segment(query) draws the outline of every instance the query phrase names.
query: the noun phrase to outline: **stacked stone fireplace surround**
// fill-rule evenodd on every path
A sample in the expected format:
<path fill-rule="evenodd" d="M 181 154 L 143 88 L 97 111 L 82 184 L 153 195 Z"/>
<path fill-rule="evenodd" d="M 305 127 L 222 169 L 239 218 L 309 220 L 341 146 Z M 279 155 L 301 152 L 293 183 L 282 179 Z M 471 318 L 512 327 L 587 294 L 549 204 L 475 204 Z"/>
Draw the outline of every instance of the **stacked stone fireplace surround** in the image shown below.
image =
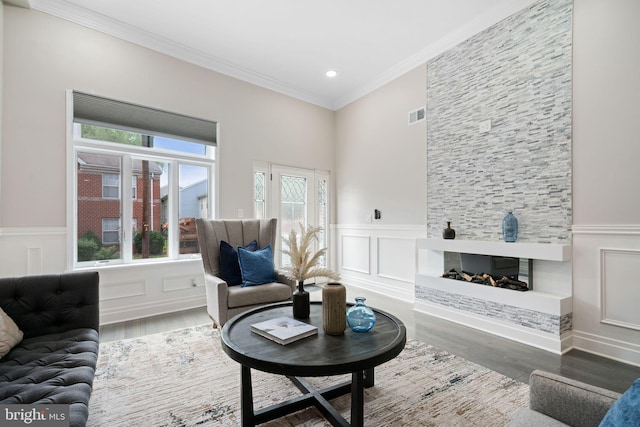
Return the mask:
<path fill-rule="evenodd" d="M 564 352 L 570 347 L 572 323 L 571 282 L 571 226 L 572 222 L 571 165 L 572 0 L 550 0 L 537 2 L 429 61 L 427 67 L 427 238 L 418 242 L 418 270 L 415 292 L 416 310 L 427 312 L 555 352 Z M 473 284 L 445 282 L 437 277 L 444 272 L 446 258 L 463 252 L 517 257 L 533 259 L 535 283 L 534 291 L 518 292 L 502 289 L 472 288 Z M 518 242 L 509 244 L 502 242 L 501 224 L 503 216 L 512 209 L 519 221 Z M 457 233 L 452 248 L 442 241 L 442 230 L 450 220 Z M 490 123 L 490 131 L 481 131 L 479 123 Z"/>

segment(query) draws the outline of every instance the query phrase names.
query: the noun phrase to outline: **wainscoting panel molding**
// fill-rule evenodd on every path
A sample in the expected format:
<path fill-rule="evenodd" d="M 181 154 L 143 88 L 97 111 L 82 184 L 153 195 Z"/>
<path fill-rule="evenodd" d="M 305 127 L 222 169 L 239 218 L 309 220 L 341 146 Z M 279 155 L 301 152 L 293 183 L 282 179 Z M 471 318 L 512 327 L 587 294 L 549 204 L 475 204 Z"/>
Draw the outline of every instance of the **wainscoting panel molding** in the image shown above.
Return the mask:
<path fill-rule="evenodd" d="M 370 255 L 369 257 L 371 237 L 364 235 L 353 235 L 345 234 L 341 236 L 342 253 L 340 268 L 345 270 L 349 270 L 357 273 L 370 274 Z"/>
<path fill-rule="evenodd" d="M 199 307 L 206 306 L 203 266 L 200 259 L 176 261 L 99 267 L 95 269 L 100 275 L 100 323 L 112 323 Z M 68 238 L 66 227 L 6 227 L 0 229 L 0 277 L 16 277 L 41 274 L 58 274 L 71 270 L 67 257 Z"/>
<path fill-rule="evenodd" d="M 574 308 L 573 329 L 573 344 L 575 348 L 635 365 L 640 367 L 640 316 L 638 312 L 638 302 L 640 298 L 640 288 L 633 277 L 637 272 L 637 267 L 640 263 L 640 226 L 636 224 L 632 225 L 594 225 L 589 224 L 572 226 L 573 242 L 573 302 Z"/>
<path fill-rule="evenodd" d="M 189 289 L 197 286 L 204 287 L 204 275 L 187 275 L 185 276 L 176 276 L 166 277 L 162 279 L 163 287 L 163 292 L 170 292 Z"/>
<path fill-rule="evenodd" d="M 43 247 L 31 247 L 27 249 L 27 274 L 32 275 L 43 274 Z"/>
<path fill-rule="evenodd" d="M 331 249 L 332 268 L 339 272 L 343 282 L 348 286 L 358 287 L 407 301 L 414 302 L 415 292 L 414 280 L 417 262 L 416 253 L 416 239 L 426 237 L 426 227 L 422 225 L 407 225 L 357 224 L 355 225 L 331 225 L 331 232 L 333 245 Z"/>
<path fill-rule="evenodd" d="M 406 254 L 415 251 L 416 238 L 405 238 L 381 236 L 377 238 L 377 252 L 378 266 L 377 275 L 381 277 L 413 284 L 415 279 L 413 272 L 416 272 L 416 260 L 415 256 L 395 256 L 398 254 Z"/>
<path fill-rule="evenodd" d="M 608 249 L 601 249 L 601 321 L 607 324 L 640 330 L 640 311 L 637 306 L 640 301 L 640 286 L 637 285 L 638 281 L 634 278 L 637 274 L 637 267 L 640 263 L 640 251 Z"/>
<path fill-rule="evenodd" d="M 66 228 L 62 227 L 11 227 L 7 228 L 0 228 L 0 274 L 4 277 L 15 277 L 38 274 L 59 273 L 66 270 Z"/>
<path fill-rule="evenodd" d="M 100 288 L 100 301 L 102 302 L 112 300 L 128 299 L 134 297 L 144 296 L 147 292 L 147 285 L 145 280 L 136 280 L 134 281 L 118 281 L 120 282 L 105 285 L 103 284 Z"/>

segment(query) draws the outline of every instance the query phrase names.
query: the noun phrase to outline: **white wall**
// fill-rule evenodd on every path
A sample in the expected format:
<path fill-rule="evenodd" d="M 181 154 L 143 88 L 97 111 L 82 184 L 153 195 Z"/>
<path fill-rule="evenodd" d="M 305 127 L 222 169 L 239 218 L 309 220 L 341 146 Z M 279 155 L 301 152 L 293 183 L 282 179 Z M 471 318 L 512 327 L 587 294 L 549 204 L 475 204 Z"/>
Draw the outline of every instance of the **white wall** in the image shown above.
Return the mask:
<path fill-rule="evenodd" d="M 637 276 L 640 259 L 640 171 L 638 164 L 640 157 L 640 55 L 638 44 L 640 37 L 640 2 L 633 0 L 617 0 L 604 2 L 596 0 L 576 0 L 574 4 L 574 55 L 573 106 L 574 132 L 573 166 L 574 210 L 573 243 L 574 346 L 583 349 L 640 365 L 640 281 Z"/>
<path fill-rule="evenodd" d="M 251 212 L 252 160 L 275 161 L 282 164 L 331 170 L 333 165 L 333 112 L 207 70 L 37 11 L 5 6 L 4 99 L 6 125 L 3 130 L 6 143 L 3 152 L 3 184 L 2 227 L 39 226 L 64 226 L 66 218 L 65 193 L 65 89 L 75 89 L 216 121 L 220 124 L 220 217 L 236 217 L 238 208 Z M 42 185 L 41 175 L 47 175 L 47 185 Z M 22 185 L 8 185 L 7 176 L 14 182 Z"/>
<path fill-rule="evenodd" d="M 239 208 L 252 213 L 252 161 L 269 161 L 281 164 L 332 171 L 333 167 L 333 112 L 205 69 L 78 25 L 36 11 L 4 5 L 4 68 L 2 172 L 0 180 L 0 275 L 9 276 L 63 271 L 67 265 L 66 240 L 67 227 L 66 182 L 69 167 L 66 163 L 66 89 L 74 89 L 219 122 L 219 217 L 235 218 Z M 102 320 L 107 321 L 152 314 L 153 306 L 162 311 L 204 304 L 204 290 L 197 281 L 194 288 L 191 282 L 203 272 L 200 262 L 188 261 L 184 263 L 164 263 L 151 268 L 124 267 L 101 270 Z M 123 298 L 113 297 L 121 291 Z"/>
<path fill-rule="evenodd" d="M 336 112 L 336 157 L 337 225 L 334 229 L 334 263 L 344 282 L 410 301 L 414 298 L 414 274 L 416 270 L 415 240 L 426 236 L 426 121 L 408 125 L 408 113 L 426 105 L 426 67 L 422 65 Z M 368 222 L 368 218 L 374 216 L 374 209 L 381 210 L 381 219 Z"/>
<path fill-rule="evenodd" d="M 408 112 L 426 105 L 426 67 L 422 65 L 336 112 L 335 137 L 337 212 L 337 223 L 342 224 L 364 224 L 368 215 L 373 215 L 374 209 L 379 209 L 383 215 L 376 225 L 404 224 L 426 224 L 426 121 L 408 125 Z"/>
<path fill-rule="evenodd" d="M 573 93 L 574 131 L 573 171 L 574 181 L 574 224 L 584 225 L 603 224 L 640 225 L 640 199 L 638 189 L 640 178 L 640 168 L 637 163 L 640 156 L 640 50 L 637 45 L 640 38 L 640 3 L 636 0 L 616 0 L 603 2 L 596 0 L 575 0 L 574 21 L 574 89 Z"/>
<path fill-rule="evenodd" d="M 573 277 L 574 347 L 640 365 L 640 320 L 637 314 L 638 280 L 626 278 L 637 275 L 637 266 L 640 262 L 640 168 L 636 165 L 640 155 L 640 78 L 640 51 L 637 46 L 640 35 L 637 19 L 640 15 L 640 2 L 633 0 L 574 0 L 573 69 Z M 425 100 L 426 68 L 419 68 L 344 108 L 336 113 L 337 235 L 346 234 L 352 252 L 346 254 L 338 237 L 337 265 L 351 267 L 341 271 L 342 275 L 356 284 L 391 293 L 404 289 L 402 280 L 388 281 L 378 275 L 374 267 L 379 264 L 389 265 L 389 261 L 380 259 L 376 249 L 377 235 L 399 236 L 390 224 L 405 224 L 419 236 L 419 224 L 426 224 L 426 190 L 422 186 L 426 172 L 426 137 L 423 130 L 402 128 L 399 117 Z M 382 210 L 383 221 L 370 227 L 364 219 L 375 207 Z M 402 252 L 390 256 L 412 256 Z M 614 306 L 604 307 L 602 300 Z"/>

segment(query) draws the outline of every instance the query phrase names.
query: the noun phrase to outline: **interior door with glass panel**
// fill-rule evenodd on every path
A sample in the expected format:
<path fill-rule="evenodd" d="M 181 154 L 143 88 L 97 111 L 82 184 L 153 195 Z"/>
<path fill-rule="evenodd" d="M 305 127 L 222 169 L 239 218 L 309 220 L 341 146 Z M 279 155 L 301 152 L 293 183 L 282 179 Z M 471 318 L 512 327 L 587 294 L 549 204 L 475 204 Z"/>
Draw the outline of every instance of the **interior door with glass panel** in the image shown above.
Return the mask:
<path fill-rule="evenodd" d="M 271 216 L 278 218 L 278 236 L 274 258 L 276 265 L 281 267 L 289 264 L 288 256 L 281 254 L 282 239 L 287 237 L 292 230 L 299 230 L 300 224 L 306 227 L 310 225 L 323 227 L 316 250 L 327 246 L 327 198 L 328 174 L 322 173 L 312 170 L 275 165 L 271 165 L 272 191 Z"/>

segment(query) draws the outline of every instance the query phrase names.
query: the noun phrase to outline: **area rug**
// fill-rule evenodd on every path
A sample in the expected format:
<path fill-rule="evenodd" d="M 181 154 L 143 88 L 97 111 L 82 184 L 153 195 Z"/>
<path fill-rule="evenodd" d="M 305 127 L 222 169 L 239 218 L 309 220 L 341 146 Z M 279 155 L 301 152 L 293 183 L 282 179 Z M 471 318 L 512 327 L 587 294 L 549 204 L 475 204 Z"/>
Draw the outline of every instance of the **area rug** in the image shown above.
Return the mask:
<path fill-rule="evenodd" d="M 101 344 L 93 392 L 90 403 L 89 426 L 239 426 L 241 421 L 240 402 L 240 366 L 221 350 L 219 332 L 208 324 L 159 334 Z M 405 348 L 398 357 L 376 368 L 375 386 L 365 390 L 365 426 L 504 426 L 511 420 L 517 411 L 528 404 L 528 386 L 483 367 L 416 340 L 408 340 Z M 255 408 L 267 406 L 299 395 L 297 389 L 283 376 L 252 371 Z M 314 407 L 262 425 L 269 426 L 326 426 L 330 425 Z M 321 387 L 346 380 L 349 376 L 307 378 L 314 386 Z M 350 397 L 344 396 L 331 401 L 346 419 L 350 419 Z"/>

